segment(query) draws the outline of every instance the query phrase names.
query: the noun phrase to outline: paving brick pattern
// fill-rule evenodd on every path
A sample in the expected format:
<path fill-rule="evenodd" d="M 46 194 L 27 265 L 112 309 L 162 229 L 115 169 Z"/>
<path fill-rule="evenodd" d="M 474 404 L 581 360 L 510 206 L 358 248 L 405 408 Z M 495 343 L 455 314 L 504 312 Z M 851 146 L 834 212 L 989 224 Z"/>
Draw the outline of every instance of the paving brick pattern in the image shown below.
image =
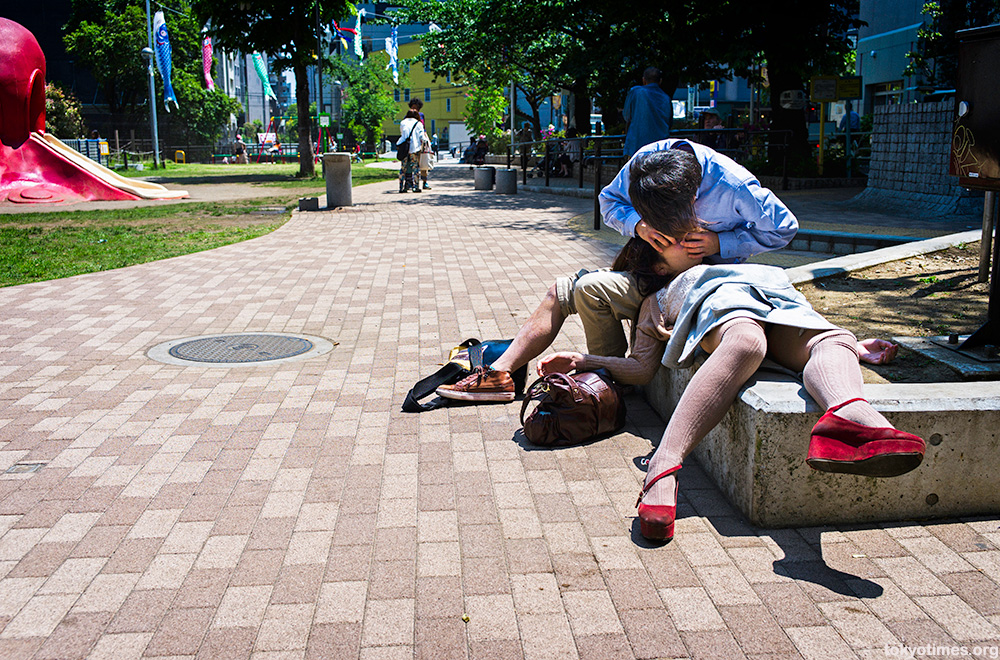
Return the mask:
<path fill-rule="evenodd" d="M 564 220 L 589 209 L 590 201 L 554 196 L 474 192 L 465 169 L 439 169 L 433 192 L 400 196 L 390 182 L 355 189 L 355 208 L 300 214 L 269 236 L 216 250 L 134 267 L 0 290 L 0 471 L 18 463 L 45 463 L 37 473 L 0 474 L 0 658 L 531 658 L 882 658 L 901 645 L 1000 646 L 1000 524 L 996 518 L 817 529 L 761 530 L 748 526 L 692 462 L 682 473 L 677 538 L 667 546 L 652 546 L 638 537 L 633 506 L 643 475 L 636 463 L 658 439 L 664 425 L 640 399 L 631 397 L 626 432 L 588 446 L 540 451 L 525 446 L 517 434 L 519 404 L 453 407 L 417 415 L 400 413 L 402 397 L 415 380 L 435 370 L 449 348 L 464 337 L 511 337 L 556 275 L 608 262 L 613 248 L 568 232 Z M 229 369 L 169 366 L 147 359 L 145 350 L 167 340 L 205 334 L 249 331 L 307 333 L 339 342 L 331 353 L 303 361 Z M 583 346 L 581 326 L 572 320 L 558 346 Z"/>

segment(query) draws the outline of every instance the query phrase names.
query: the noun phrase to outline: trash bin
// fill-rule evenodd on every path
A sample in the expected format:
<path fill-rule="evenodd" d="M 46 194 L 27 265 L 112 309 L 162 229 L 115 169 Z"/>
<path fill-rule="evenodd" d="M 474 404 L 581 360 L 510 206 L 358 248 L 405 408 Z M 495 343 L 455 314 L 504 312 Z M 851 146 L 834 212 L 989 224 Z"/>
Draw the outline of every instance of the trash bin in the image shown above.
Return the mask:
<path fill-rule="evenodd" d="M 346 206 L 352 206 L 351 153 L 323 153 L 327 199 L 327 208 Z"/>
<path fill-rule="evenodd" d="M 504 169 L 496 172 L 496 193 L 501 194 L 517 194 L 517 171 L 512 169 Z"/>
<path fill-rule="evenodd" d="M 494 184 L 496 172 L 495 168 L 491 167 L 477 167 L 474 171 L 474 190 L 492 190 Z"/>

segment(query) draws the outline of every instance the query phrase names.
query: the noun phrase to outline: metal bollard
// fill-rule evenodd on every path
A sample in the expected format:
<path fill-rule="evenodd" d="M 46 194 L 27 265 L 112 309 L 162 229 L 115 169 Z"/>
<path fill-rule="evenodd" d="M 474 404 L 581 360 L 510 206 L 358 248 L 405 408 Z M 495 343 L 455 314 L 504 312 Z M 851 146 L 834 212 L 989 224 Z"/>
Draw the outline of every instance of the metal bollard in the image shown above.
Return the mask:
<path fill-rule="evenodd" d="M 499 170 L 496 174 L 496 193 L 501 194 L 517 194 L 517 171 L 512 169 Z"/>
<path fill-rule="evenodd" d="M 346 206 L 352 206 L 351 153 L 323 153 L 323 160 L 327 198 L 327 208 Z"/>
<path fill-rule="evenodd" d="M 474 171 L 474 190 L 492 190 L 494 183 L 496 170 L 492 167 L 477 167 Z"/>

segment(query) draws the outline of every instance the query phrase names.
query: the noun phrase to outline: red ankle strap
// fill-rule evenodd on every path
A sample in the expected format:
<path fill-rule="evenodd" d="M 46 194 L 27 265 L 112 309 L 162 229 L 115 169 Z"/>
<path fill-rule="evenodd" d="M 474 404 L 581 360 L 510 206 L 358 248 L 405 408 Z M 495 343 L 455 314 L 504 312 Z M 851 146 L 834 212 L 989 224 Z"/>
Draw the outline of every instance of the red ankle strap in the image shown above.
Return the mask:
<path fill-rule="evenodd" d="M 661 473 L 644 485 L 642 492 L 644 494 L 659 480 L 676 472 L 682 467 L 680 464 Z"/>
<path fill-rule="evenodd" d="M 834 412 L 854 402 L 861 401 L 868 403 L 866 399 L 858 397 L 850 399 L 837 405 L 829 408 L 827 412 Z"/>

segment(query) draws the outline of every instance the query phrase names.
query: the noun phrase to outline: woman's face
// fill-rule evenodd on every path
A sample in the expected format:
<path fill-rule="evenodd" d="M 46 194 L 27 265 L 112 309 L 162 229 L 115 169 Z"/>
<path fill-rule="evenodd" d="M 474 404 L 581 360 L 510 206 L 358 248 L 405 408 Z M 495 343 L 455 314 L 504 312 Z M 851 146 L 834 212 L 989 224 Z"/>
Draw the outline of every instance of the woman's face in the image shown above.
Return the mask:
<path fill-rule="evenodd" d="M 691 257 L 688 253 L 686 249 L 682 247 L 677 239 L 669 236 L 664 236 L 669 243 L 669 247 L 660 250 L 661 257 L 661 261 L 655 269 L 658 275 L 676 275 L 687 270 L 696 265 L 702 263 L 702 257 Z"/>

